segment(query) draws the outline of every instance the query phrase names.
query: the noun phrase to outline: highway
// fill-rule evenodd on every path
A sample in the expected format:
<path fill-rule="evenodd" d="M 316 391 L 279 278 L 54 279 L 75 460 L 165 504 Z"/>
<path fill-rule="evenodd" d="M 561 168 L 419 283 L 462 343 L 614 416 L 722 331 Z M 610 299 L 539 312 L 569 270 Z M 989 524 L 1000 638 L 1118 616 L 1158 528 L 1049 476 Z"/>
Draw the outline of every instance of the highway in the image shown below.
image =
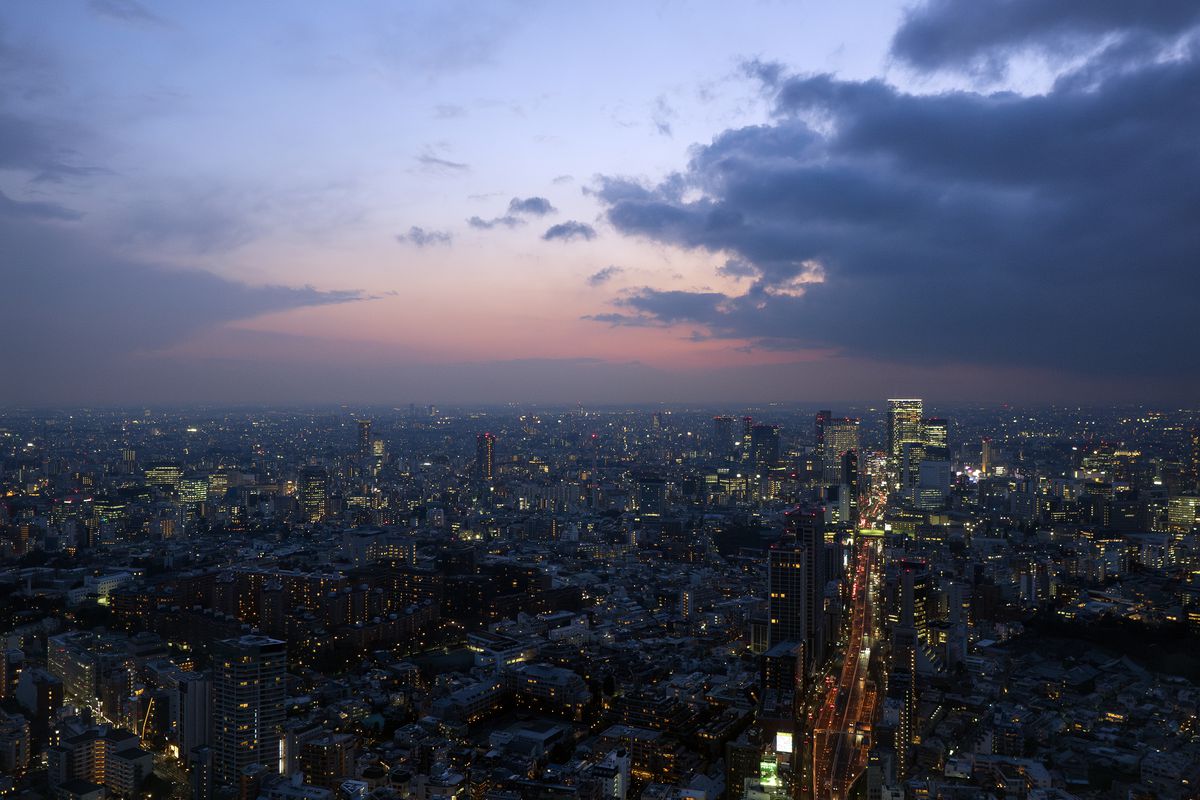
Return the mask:
<path fill-rule="evenodd" d="M 869 540 L 858 542 L 853 571 L 849 632 L 846 641 L 839 680 L 828 691 L 813 721 L 812 772 L 812 796 L 818 800 L 846 800 L 851 788 L 866 767 L 871 741 L 871 728 L 876 712 L 878 697 L 869 675 L 875 621 L 873 617 L 872 586 L 877 544 Z"/>

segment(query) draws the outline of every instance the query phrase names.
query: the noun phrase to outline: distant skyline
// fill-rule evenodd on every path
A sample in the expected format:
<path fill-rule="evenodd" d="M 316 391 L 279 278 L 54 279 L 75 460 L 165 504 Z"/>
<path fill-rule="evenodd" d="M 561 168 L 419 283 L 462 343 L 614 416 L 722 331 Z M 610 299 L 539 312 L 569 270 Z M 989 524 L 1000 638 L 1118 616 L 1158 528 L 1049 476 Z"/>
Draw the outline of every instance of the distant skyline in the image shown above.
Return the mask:
<path fill-rule="evenodd" d="M 68 0 L 0 5 L 0 406 L 248 404 L 755 403 L 915 395 L 952 401 L 1193 404 L 1200 391 L 1200 148 L 1200 4 L 1186 0 L 1139 4 L 1091 0 L 974 0 L 712 3 L 209 3 Z"/>

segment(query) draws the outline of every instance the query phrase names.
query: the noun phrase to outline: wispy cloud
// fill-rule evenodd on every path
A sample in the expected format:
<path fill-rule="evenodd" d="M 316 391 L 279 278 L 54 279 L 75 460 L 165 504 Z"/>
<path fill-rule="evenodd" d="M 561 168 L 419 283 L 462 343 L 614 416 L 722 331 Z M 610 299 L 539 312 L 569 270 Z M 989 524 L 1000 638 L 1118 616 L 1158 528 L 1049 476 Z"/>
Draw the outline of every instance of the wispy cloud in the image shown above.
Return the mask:
<path fill-rule="evenodd" d="M 458 162 L 442 158 L 429 153 L 425 153 L 416 157 L 417 161 L 425 171 L 437 173 L 462 173 L 470 170 L 470 165 L 462 162 Z"/>
<path fill-rule="evenodd" d="M 166 20 L 152 12 L 136 0 L 89 0 L 88 8 L 98 15 L 124 22 L 160 26 L 168 25 Z"/>
<path fill-rule="evenodd" d="M 587 281 L 590 286 L 597 287 L 602 285 L 624 272 L 623 268 L 611 265 L 594 273 L 587 278 Z"/>
<path fill-rule="evenodd" d="M 452 234 L 448 232 L 422 228 L 418 226 L 411 226 L 407 233 L 396 236 L 397 241 L 420 247 L 435 245 L 447 245 L 451 243 L 453 238 Z"/>

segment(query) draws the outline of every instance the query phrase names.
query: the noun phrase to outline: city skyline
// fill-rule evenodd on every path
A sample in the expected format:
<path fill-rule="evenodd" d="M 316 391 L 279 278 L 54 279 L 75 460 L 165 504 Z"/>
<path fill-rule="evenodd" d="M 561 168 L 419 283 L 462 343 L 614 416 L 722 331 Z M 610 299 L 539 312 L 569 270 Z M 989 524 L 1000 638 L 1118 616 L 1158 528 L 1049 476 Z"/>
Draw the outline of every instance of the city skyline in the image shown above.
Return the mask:
<path fill-rule="evenodd" d="M 918 395 L 945 402 L 1190 404 L 1200 386 L 1196 326 L 1200 156 L 1197 152 L 1200 7 L 1181 1 L 1136 8 L 1122 4 L 865 0 L 844 4 L 433 4 L 193 4 L 95 0 L 55 5 L 11 4 L 0 10 L 0 326 L 7 344 L 0 407 L 532 403 L 583 404 L 815 402 Z"/>

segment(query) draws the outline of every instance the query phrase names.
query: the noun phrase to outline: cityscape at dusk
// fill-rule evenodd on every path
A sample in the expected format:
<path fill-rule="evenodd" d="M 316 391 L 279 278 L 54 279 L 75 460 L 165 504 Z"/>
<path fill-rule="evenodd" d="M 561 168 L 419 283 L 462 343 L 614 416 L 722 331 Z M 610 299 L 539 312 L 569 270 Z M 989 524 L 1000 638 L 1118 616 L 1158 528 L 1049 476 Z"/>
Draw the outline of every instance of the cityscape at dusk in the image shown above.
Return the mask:
<path fill-rule="evenodd" d="M 0 800 L 1200 800 L 1200 4 L 1194 0 L 791 0 L 614 2 L 13 0 L 0 11 Z"/>

